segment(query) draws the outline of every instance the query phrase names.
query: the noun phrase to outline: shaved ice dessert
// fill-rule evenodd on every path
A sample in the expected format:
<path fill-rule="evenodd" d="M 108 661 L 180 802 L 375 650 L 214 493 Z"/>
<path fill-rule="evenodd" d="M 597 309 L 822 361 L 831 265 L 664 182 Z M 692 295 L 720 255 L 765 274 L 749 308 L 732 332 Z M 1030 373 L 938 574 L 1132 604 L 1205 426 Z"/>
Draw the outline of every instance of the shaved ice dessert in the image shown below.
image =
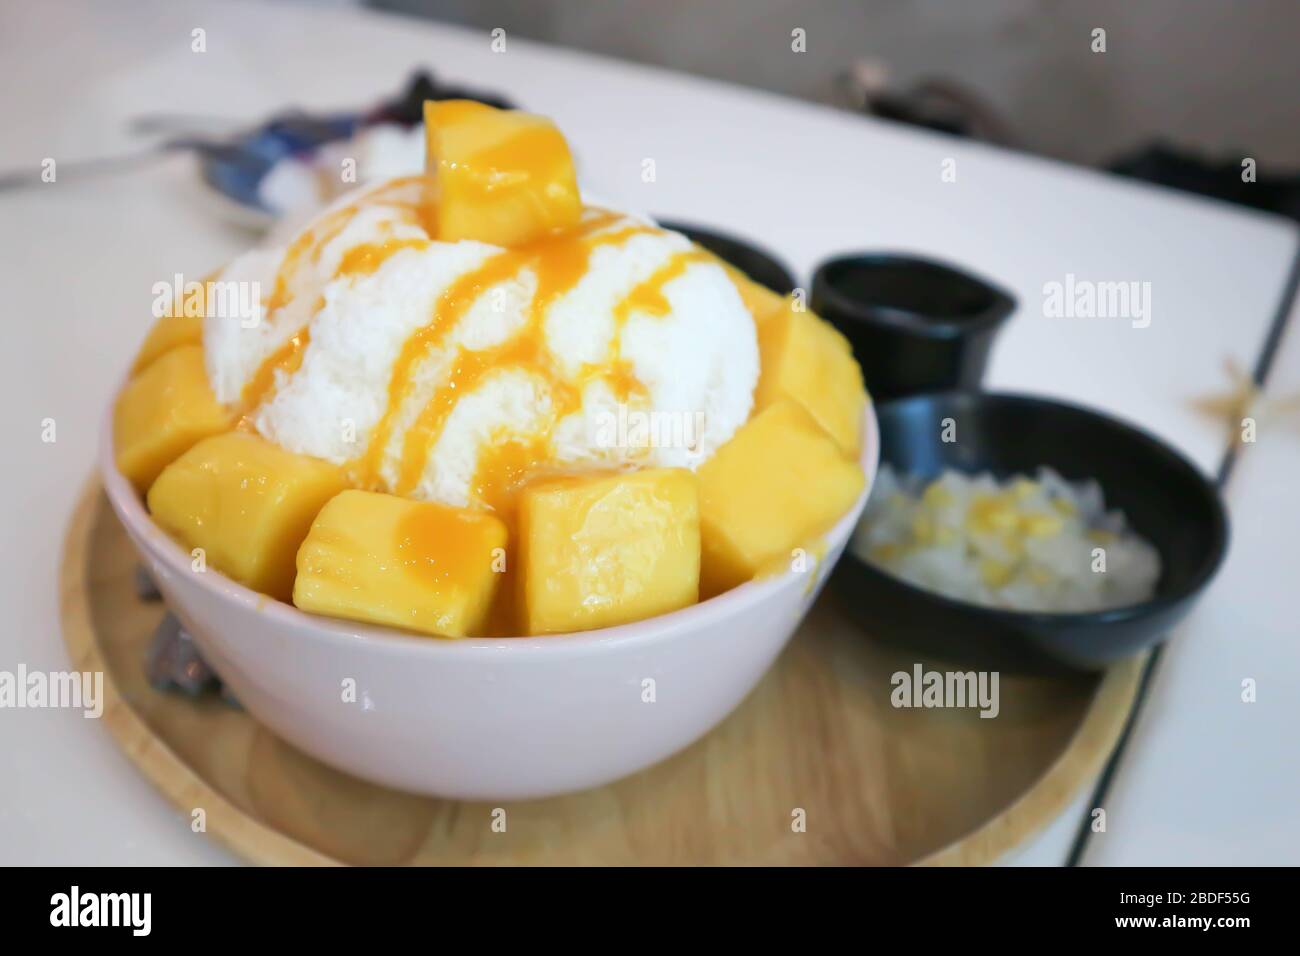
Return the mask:
<path fill-rule="evenodd" d="M 118 469 L 146 499 L 153 520 L 187 550 L 202 549 L 215 569 L 249 588 L 308 611 L 444 637 L 556 633 L 616 625 L 681 609 L 787 565 L 849 510 L 863 490 L 861 434 L 866 394 L 847 341 L 799 302 L 767 291 L 681 235 L 624 212 L 582 202 L 565 138 L 547 119 L 468 101 L 426 103 L 424 174 L 383 179 L 337 199 L 287 242 L 252 249 L 222 269 L 150 331 L 114 410 L 113 441 Z M 254 314 L 235 320 L 198 302 L 224 285 L 261 290 Z"/>

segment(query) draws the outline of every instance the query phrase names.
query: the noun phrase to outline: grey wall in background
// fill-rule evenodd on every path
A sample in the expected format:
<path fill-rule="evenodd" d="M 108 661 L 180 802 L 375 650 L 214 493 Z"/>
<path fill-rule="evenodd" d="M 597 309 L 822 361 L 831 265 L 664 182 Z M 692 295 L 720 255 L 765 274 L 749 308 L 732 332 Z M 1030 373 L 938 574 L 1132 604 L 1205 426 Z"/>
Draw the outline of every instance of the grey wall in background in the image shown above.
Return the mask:
<path fill-rule="evenodd" d="M 836 78 L 855 60 L 867 58 L 888 62 L 892 83 L 903 88 L 920 78 L 943 76 L 963 82 L 1008 117 L 1027 148 L 1079 162 L 1096 164 L 1155 137 L 1222 157 L 1254 156 L 1264 167 L 1300 169 L 1300 0 L 793 0 L 372 0 L 373 6 L 414 13 L 489 30 L 499 26 L 519 35 L 822 101 L 834 100 Z M 807 31 L 807 53 L 790 52 L 790 31 L 797 26 Z M 1107 29 L 1107 53 L 1090 52 L 1091 30 Z"/>

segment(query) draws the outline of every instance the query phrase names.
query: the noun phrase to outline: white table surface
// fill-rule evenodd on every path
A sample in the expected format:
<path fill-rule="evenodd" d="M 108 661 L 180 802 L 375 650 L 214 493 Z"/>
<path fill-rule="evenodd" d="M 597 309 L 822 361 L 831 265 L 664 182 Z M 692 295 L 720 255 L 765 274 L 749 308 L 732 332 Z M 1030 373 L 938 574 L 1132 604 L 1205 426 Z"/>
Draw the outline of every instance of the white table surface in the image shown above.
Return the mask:
<path fill-rule="evenodd" d="M 529 109 L 553 116 L 572 141 L 588 181 L 605 196 L 639 208 L 760 238 L 806 279 L 815 261 L 841 249 L 905 249 L 955 261 L 1001 282 L 1022 304 L 995 351 L 988 384 L 1070 398 L 1134 420 L 1178 446 L 1209 473 L 1217 469 L 1224 445 L 1222 430 L 1192 411 L 1190 399 L 1227 386 L 1221 362 L 1231 354 L 1249 367 L 1260 350 L 1296 248 L 1296 229 L 1286 222 L 1077 169 L 724 85 L 509 39 L 506 54 L 493 54 L 485 35 L 359 11 L 168 0 L 114 3 L 59 0 L 0 7 L 0 167 L 74 159 L 132 147 L 125 121 L 141 112 L 174 111 L 256 118 L 292 103 L 313 109 L 367 104 L 397 88 L 410 68 L 427 64 L 446 77 L 505 92 Z M 65 669 L 68 663 L 59 635 L 56 577 L 63 528 L 90 469 L 100 418 L 113 385 L 150 321 L 151 285 L 174 274 L 200 275 L 243 247 L 249 238 L 209 216 L 183 157 L 132 173 L 0 195 L 0 284 L 5 306 L 0 411 L 8 456 L 3 476 L 0 669 Z M 1294 741 L 1300 656 L 1286 586 L 1296 578 L 1281 546 L 1300 532 L 1292 480 L 1300 460 L 1300 428 L 1293 422 L 1264 433 L 1239 466 L 1228 493 L 1237 527 L 1231 561 L 1194 618 L 1175 639 L 1108 804 L 1110 831 L 1092 842 L 1088 863 L 1300 862 L 1300 816 L 1293 812 L 1300 772 Z M 67 710 L 2 710 L 0 716 L 0 863 L 221 863 L 234 859 L 200 835 L 137 774 L 97 724 Z M 1153 322 L 1143 330 L 1122 319 L 1045 319 L 1042 286 L 1069 273 L 1083 280 L 1151 282 Z M 1081 793 L 1074 809 L 1006 862 L 1061 863 L 1088 799 Z M 1277 369 L 1282 391 L 1300 391 L 1300 333 L 1291 334 Z M 789 26 L 773 23 L 771 56 L 789 55 Z M 1259 703 L 1235 704 L 1247 676 L 1258 679 Z M 190 52 L 192 29 L 206 30 L 207 53 Z M 41 421 L 57 420 L 57 442 L 41 442 Z M 957 182 L 941 182 L 941 163 L 956 159 Z M 656 160 L 656 182 L 640 179 L 645 158 Z"/>
<path fill-rule="evenodd" d="M 1300 694 L 1299 619 L 1285 596 L 1294 594 L 1299 577 L 1290 548 L 1300 537 L 1296 479 L 1300 474 L 1300 306 L 1295 307 L 1269 379 L 1271 396 L 1297 398 L 1288 417 L 1260 415 L 1257 442 L 1238 459 L 1225 491 L 1233 522 L 1233 543 L 1214 593 L 1191 617 L 1161 663 L 1107 802 L 1107 832 L 1092 838 L 1083 861 L 1091 865 L 1145 864 L 1158 851 L 1161 863 L 1192 866 L 1206 861 L 1242 865 L 1300 864 Z M 1256 701 L 1243 701 L 1243 680 L 1255 681 Z"/>

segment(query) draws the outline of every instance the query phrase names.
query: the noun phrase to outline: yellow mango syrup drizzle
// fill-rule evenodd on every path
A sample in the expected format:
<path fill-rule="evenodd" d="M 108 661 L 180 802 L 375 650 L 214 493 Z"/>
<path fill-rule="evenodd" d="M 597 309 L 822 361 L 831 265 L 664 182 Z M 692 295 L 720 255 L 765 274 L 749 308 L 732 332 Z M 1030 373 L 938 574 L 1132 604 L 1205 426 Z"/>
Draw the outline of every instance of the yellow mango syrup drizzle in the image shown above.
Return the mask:
<path fill-rule="evenodd" d="M 550 425 L 581 407 L 581 384 L 568 381 L 555 366 L 545 342 L 544 320 L 549 305 L 579 282 L 587 273 L 591 254 L 598 246 L 619 244 L 635 235 L 652 231 L 652 227 L 638 226 L 596 233 L 617 220 L 616 215 L 602 212 L 584 221 L 573 231 L 549 236 L 536 244 L 500 253 L 454 284 L 440 300 L 434 321 L 410 342 L 412 353 L 403 355 L 395 370 L 393 387 L 401 391 L 390 395 L 390 412 L 403 395 L 410 381 L 398 381 L 398 370 L 408 380 L 415 357 L 437 344 L 485 290 L 528 269 L 535 276 L 536 286 L 523 326 L 501 345 L 479 351 L 459 350 L 448 376 L 426 403 L 403 438 L 395 492 L 406 496 L 415 488 L 451 412 L 460 397 L 472 391 L 489 374 L 506 368 L 523 370 L 545 382 L 551 401 Z M 516 440 L 517 454 L 509 470 L 518 474 L 543 465 L 548 456 L 549 428 L 547 433 Z M 507 512 L 509 487 L 483 477 L 488 463 L 481 460 L 475 482 L 496 500 L 483 502 Z M 604 365 L 588 374 L 599 374 Z"/>
<path fill-rule="evenodd" d="M 551 231 L 535 241 L 497 252 L 453 282 L 437 297 L 429 320 L 406 339 L 390 372 L 384 410 L 373 428 L 364 452 L 344 466 L 354 486 L 410 497 L 419 484 L 450 415 L 461 399 L 498 371 L 520 370 L 542 383 L 550 404 L 545 424 L 530 435 L 502 432 L 481 448 L 470 488 L 474 504 L 495 510 L 513 529 L 517 497 L 531 479 L 565 470 L 553 462 L 552 433 L 559 421 L 581 409 L 584 389 L 591 381 L 602 380 L 620 403 L 646 397 L 647 391 L 621 353 L 621 333 L 631 314 L 666 316 L 672 310 L 663 289 L 695 263 L 715 260 L 698 246 L 673 254 L 649 276 L 632 287 L 613 308 L 614 328 L 605 357 L 568 376 L 557 365 L 545 342 L 545 319 L 550 305 L 584 279 L 594 250 L 658 232 L 659 228 L 604 209 L 590 208 L 574 227 Z M 420 225 L 431 238 L 378 238 L 344 249 L 332 278 L 372 275 L 399 251 L 426 248 L 437 238 L 437 177 L 426 175 L 393 180 L 329 212 L 293 239 L 280 264 L 266 309 L 267 322 L 273 320 L 302 287 L 305 270 L 318 263 L 325 247 L 339 236 L 357 214 L 376 205 L 394 209 L 396 221 Z M 521 326 L 502 343 L 480 350 L 458 348 L 432 395 L 411 415 L 410 403 L 423 361 L 445 346 L 465 314 L 492 288 L 523 277 L 528 272 L 536 283 Z M 311 338 L 307 323 L 265 358 L 241 391 L 241 427 L 250 430 L 252 417 L 300 367 Z M 395 468 L 385 476 L 381 472 L 400 421 L 407 422 L 394 456 Z M 318 293 L 312 315 L 324 304 Z"/>
<path fill-rule="evenodd" d="M 593 378 L 604 377 L 618 396 L 625 397 L 643 388 L 619 359 L 613 342 L 609 361 L 586 369 L 575 384 L 557 369 L 545 344 L 544 320 L 548 306 L 587 275 L 591 253 L 601 246 L 620 244 L 635 236 L 655 232 L 654 226 L 635 224 L 613 228 L 622 217 L 605 211 L 594 211 L 574 229 L 552 234 L 535 243 L 499 252 L 457 280 L 439 296 L 430 320 L 406 340 L 390 374 L 385 411 L 373 430 L 365 453 L 350 464 L 353 479 L 363 487 L 379 487 L 381 466 L 399 414 L 413 389 L 421 361 L 443 344 L 466 313 L 488 291 L 529 271 L 537 283 L 522 327 L 502 344 L 482 350 L 458 350 L 445 378 L 419 410 L 402 439 L 393 492 L 409 496 L 423 475 L 428 459 L 459 399 L 496 371 L 513 368 L 525 371 L 545 382 L 552 405 L 550 424 L 581 407 L 582 385 Z M 513 498 L 529 476 L 547 467 L 550 456 L 550 428 L 529 436 L 503 435 L 482 450 L 472 485 L 477 501 L 507 516 L 513 511 Z"/>
<path fill-rule="evenodd" d="M 281 261 L 266 308 L 265 321 L 272 322 L 294 295 L 296 282 L 306 265 L 318 263 L 324 247 L 334 240 L 362 209 L 374 206 L 392 207 L 402 220 L 430 229 L 429 209 L 432 185 L 426 176 L 409 176 L 389 181 L 367 192 L 353 201 L 329 212 L 293 240 Z M 246 424 L 258 408 L 272 396 L 277 383 L 297 372 L 310 339 L 309 327 L 305 324 L 264 360 L 243 388 L 240 398 L 241 420 Z M 335 275 L 372 273 L 392 254 L 414 243 L 394 240 L 379 245 L 367 244 L 348 250 Z M 318 299 L 311 312 L 318 311 L 323 303 Z M 411 192 L 417 192 L 417 199 L 409 198 Z"/>

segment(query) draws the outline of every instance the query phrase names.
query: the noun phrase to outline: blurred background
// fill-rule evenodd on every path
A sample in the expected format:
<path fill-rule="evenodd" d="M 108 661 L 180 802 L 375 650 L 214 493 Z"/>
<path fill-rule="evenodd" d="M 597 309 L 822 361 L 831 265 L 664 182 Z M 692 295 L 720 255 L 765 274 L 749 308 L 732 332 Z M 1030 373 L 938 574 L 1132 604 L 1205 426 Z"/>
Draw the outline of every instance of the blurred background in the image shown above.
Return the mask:
<path fill-rule="evenodd" d="M 502 27 L 530 38 L 667 67 L 813 100 L 842 103 L 851 97 L 855 74 L 900 95 L 928 81 L 946 80 L 1001 114 L 1028 149 L 1082 163 L 1099 164 L 1158 139 L 1210 153 L 1249 151 L 1262 165 L 1300 168 L 1300 3 L 1292 0 L 793 0 L 371 0 L 371 6 L 483 28 Z M 807 56 L 782 56 L 794 27 L 806 30 Z M 1092 53 L 1091 30 L 1106 29 L 1106 53 Z"/>
<path fill-rule="evenodd" d="M 305 11 L 297 45 L 311 43 L 308 12 L 362 6 L 391 15 L 397 25 L 407 18 L 433 19 L 484 33 L 503 28 L 508 36 L 658 66 L 972 138 L 1300 217 L 1300 1 L 1292 0 L 732 0 L 222 0 L 223 21 L 238 24 L 242 8 L 266 4 Z M 134 13 L 131 0 L 113 0 L 74 15 L 60 0 L 7 0 L 0 15 L 0 56 L 33 41 L 38 20 L 63 21 L 63 29 L 110 33 Z M 13 143 L 40 140 L 42 149 L 62 147 L 64 129 L 23 109 L 22 82 L 0 90 L 0 107 L 14 117 Z M 122 93 L 160 109 L 167 96 L 166 67 L 159 66 L 159 83 L 144 91 L 82 89 L 73 70 L 45 70 L 39 81 L 62 88 L 72 102 Z M 297 104 L 313 108 L 342 105 L 327 92 L 350 75 L 351 57 L 332 57 L 334 75 L 319 77 L 320 102 Z M 85 69 L 125 68 L 126 45 L 105 44 L 86 52 Z M 238 76 L 250 94 L 276 71 L 263 67 Z M 119 132 L 106 124 L 93 130 L 101 143 L 113 144 Z M 202 6 L 179 2 L 167 12 L 182 20 Z M 1242 183 L 1242 162 L 1254 159 L 1256 183 Z M 213 52 L 239 58 L 243 43 L 222 44 Z M 227 102 L 239 103 L 239 85 L 226 82 Z M 791 56 L 796 30 L 806 49 Z M 211 105 L 195 101 L 184 108 L 196 112 Z M 437 77 L 454 84 L 476 78 Z M 78 123 L 95 122 L 94 110 Z"/>

